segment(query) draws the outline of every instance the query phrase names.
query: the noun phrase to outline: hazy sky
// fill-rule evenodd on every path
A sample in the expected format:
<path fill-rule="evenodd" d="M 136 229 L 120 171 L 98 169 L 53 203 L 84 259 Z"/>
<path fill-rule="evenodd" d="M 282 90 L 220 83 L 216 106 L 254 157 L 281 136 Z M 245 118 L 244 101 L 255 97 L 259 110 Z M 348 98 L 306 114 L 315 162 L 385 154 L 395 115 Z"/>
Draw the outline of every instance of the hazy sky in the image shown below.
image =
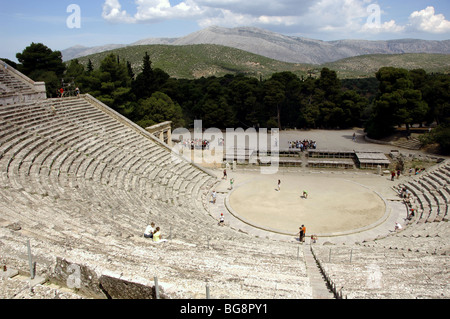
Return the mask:
<path fill-rule="evenodd" d="M 18 0 L 10 1 L 0 0 L 0 57 L 16 60 L 14 56 L 32 42 L 45 44 L 53 50 L 62 50 L 75 45 L 93 46 L 108 44 L 128 44 L 145 38 L 158 37 L 180 37 L 207 27 L 215 25 L 227 27 L 253 26 L 285 34 L 324 40 L 352 39 L 385 40 L 403 38 L 414 38 L 439 40 L 450 39 L 450 1 L 446 0 L 435 1 L 415 0 L 403 1 L 381 0 L 376 1 L 368 0 L 256 0 L 248 1 L 226 0 L 70 0 L 30 1 Z"/>

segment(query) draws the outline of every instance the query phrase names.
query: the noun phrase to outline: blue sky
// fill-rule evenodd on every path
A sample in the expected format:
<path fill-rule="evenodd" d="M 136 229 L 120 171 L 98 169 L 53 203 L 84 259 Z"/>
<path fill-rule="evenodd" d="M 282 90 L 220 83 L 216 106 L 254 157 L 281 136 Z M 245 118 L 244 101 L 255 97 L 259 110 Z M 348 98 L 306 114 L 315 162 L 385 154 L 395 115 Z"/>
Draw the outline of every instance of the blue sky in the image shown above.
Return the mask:
<path fill-rule="evenodd" d="M 410 0 L 408 2 L 387 0 L 255 0 L 251 1 L 229 0 L 70 0 L 30 1 L 18 0 L 10 1 L 0 0 L 0 57 L 15 60 L 16 53 L 21 51 L 32 42 L 45 44 L 53 50 L 62 50 L 75 45 L 92 46 L 110 44 L 128 44 L 145 38 L 158 37 L 180 37 L 213 25 L 228 27 L 253 26 L 285 34 L 324 40 L 351 39 L 385 40 L 403 38 L 414 38 L 439 40 L 450 39 L 450 1 Z M 70 28 L 67 22 L 77 11 L 67 11 L 70 4 L 75 4 L 80 10 L 79 19 L 71 19 L 72 22 L 80 21 L 80 27 Z"/>

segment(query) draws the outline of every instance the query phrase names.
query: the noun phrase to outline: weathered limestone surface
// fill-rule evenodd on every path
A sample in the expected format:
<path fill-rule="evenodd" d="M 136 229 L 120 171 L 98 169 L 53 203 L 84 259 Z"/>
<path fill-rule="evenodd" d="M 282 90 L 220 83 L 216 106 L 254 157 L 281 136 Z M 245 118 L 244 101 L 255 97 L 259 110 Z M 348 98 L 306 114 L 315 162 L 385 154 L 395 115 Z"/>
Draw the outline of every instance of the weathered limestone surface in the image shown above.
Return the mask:
<path fill-rule="evenodd" d="M 154 278 L 158 277 L 161 298 L 205 298 L 205 284 L 209 284 L 212 298 L 278 298 L 291 299 L 312 298 L 313 294 L 303 254 L 296 242 L 257 237 L 228 227 L 220 227 L 208 211 L 209 192 L 218 184 L 217 178 L 206 171 L 179 158 L 147 132 L 139 128 L 91 97 L 48 99 L 25 101 L 12 99 L 12 104 L 0 106 L 0 265 L 19 270 L 19 276 L 0 278 L 0 298 L 155 298 Z M 345 246 L 312 245 L 314 252 L 328 278 L 343 295 L 349 298 L 449 298 L 449 235 L 448 218 L 450 166 L 444 162 L 434 170 L 405 185 L 413 195 L 412 203 L 419 213 L 404 230 L 374 241 Z M 163 237 L 167 242 L 156 243 L 142 237 L 145 226 L 154 221 L 162 230 Z M 38 276 L 48 281 L 30 288 L 27 240 L 31 243 L 32 258 Z M 4 85 L 2 90 L 13 97 L 29 87 L 10 90 Z"/>

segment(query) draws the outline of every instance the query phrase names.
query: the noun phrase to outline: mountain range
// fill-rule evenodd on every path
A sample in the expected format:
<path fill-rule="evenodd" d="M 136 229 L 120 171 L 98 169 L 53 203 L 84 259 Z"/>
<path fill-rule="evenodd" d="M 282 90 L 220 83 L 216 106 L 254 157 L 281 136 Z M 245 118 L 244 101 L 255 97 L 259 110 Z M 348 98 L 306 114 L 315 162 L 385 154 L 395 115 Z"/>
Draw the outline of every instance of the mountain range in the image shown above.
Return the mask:
<path fill-rule="evenodd" d="M 313 64 L 319 65 L 325 63 L 332 62 L 351 57 L 373 54 L 433 53 L 440 54 L 450 54 L 450 40 L 439 41 L 414 39 L 404 39 L 380 41 L 358 40 L 347 40 L 325 41 L 293 36 L 288 36 L 262 29 L 250 27 L 228 28 L 213 26 L 179 38 L 148 38 L 129 44 L 113 44 L 93 47 L 75 46 L 61 51 L 64 61 L 110 50 L 129 46 L 157 44 L 174 45 L 215 44 L 235 48 L 284 62 L 292 63 Z"/>

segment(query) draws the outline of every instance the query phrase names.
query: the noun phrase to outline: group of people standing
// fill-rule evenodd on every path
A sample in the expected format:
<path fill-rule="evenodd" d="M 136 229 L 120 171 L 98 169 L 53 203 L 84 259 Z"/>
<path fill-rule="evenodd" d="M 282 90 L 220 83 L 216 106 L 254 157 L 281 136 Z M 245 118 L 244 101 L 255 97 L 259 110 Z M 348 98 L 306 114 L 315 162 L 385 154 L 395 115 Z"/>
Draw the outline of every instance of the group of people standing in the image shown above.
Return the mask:
<path fill-rule="evenodd" d="M 302 224 L 300 228 L 299 226 L 299 230 L 300 230 L 298 234 L 296 235 L 299 235 L 299 242 L 305 242 L 306 231 L 306 227 L 303 225 Z"/>
<path fill-rule="evenodd" d="M 317 147 L 316 141 L 310 140 L 306 140 L 306 139 L 302 141 L 298 140 L 294 141 L 289 141 L 288 144 L 289 149 L 299 149 L 302 151 L 308 149 L 316 149 Z"/>
<path fill-rule="evenodd" d="M 190 150 L 196 149 L 209 150 L 210 142 L 209 140 L 203 139 L 185 139 L 181 142 L 183 147 L 192 149 Z"/>
<path fill-rule="evenodd" d="M 62 86 L 58 91 L 57 89 L 57 97 L 62 98 L 66 95 L 67 96 L 68 94 L 64 89 Z M 78 97 L 80 96 L 80 91 L 79 87 L 76 87 L 74 91 L 73 91 L 75 96 Z M 72 93 L 71 94 L 69 90 L 69 95 L 73 94 Z"/>

